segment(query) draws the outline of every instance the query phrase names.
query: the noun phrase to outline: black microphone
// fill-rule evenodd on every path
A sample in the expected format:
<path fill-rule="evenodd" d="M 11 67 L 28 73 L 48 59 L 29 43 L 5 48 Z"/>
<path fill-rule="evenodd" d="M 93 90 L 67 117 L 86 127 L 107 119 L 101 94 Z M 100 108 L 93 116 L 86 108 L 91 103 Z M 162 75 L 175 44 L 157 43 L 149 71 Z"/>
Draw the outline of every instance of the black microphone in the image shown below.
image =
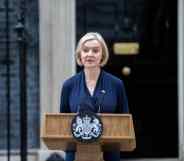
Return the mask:
<path fill-rule="evenodd" d="M 106 91 L 105 90 L 101 90 L 100 92 L 102 95 L 102 97 L 100 101 L 99 102 L 99 108 L 97 113 L 100 113 L 102 106 L 103 100 L 106 93 Z"/>
<path fill-rule="evenodd" d="M 101 94 L 99 99 L 96 97 L 91 98 L 87 97 L 83 98 L 78 106 L 77 111 L 77 113 L 86 112 L 84 111 L 93 112 L 96 113 L 94 112 L 100 113 L 102 105 L 104 98 L 104 94 L 105 96 L 106 92 L 105 90 L 101 90 L 100 93 Z"/>
<path fill-rule="evenodd" d="M 95 112 L 95 108 L 94 104 L 91 99 L 88 98 L 90 97 L 87 97 L 83 98 L 78 106 L 77 112 L 81 113 L 82 112 L 88 111 L 89 112 Z"/>

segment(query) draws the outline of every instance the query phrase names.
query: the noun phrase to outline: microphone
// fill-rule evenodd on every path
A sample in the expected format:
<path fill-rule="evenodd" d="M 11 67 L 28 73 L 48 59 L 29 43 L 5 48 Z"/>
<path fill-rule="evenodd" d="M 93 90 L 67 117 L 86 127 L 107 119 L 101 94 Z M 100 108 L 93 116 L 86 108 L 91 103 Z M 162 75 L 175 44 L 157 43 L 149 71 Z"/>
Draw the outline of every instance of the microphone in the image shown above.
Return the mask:
<path fill-rule="evenodd" d="M 89 103 L 83 102 L 78 106 L 78 108 L 77 112 L 80 113 L 82 113 L 86 111 L 92 112 L 95 110 L 90 106 L 92 105 L 87 104 Z"/>
<path fill-rule="evenodd" d="M 83 98 L 77 108 L 77 113 L 81 113 L 87 111 L 92 112 L 96 113 L 94 112 L 100 113 L 102 104 L 104 99 L 104 94 L 105 96 L 106 92 L 105 90 L 101 90 L 100 92 L 100 96 L 99 99 L 96 97 L 91 98 L 87 97 Z"/>
<path fill-rule="evenodd" d="M 97 113 L 100 113 L 103 101 L 104 97 L 106 93 L 106 91 L 104 89 L 99 92 L 102 94 L 102 98 L 99 103 L 99 108 Z"/>
<path fill-rule="evenodd" d="M 78 106 L 77 111 L 79 113 L 87 111 L 91 112 L 95 112 L 95 105 L 93 101 L 94 100 L 88 97 L 84 97 L 83 100 L 82 98 Z"/>

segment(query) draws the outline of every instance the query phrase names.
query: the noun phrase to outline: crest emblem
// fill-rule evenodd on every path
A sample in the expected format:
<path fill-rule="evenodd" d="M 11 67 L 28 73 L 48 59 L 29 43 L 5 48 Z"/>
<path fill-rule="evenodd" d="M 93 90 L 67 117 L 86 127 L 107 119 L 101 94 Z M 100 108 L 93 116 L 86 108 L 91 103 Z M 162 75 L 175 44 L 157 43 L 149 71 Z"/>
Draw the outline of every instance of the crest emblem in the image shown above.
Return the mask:
<path fill-rule="evenodd" d="M 96 141 L 101 135 L 103 130 L 103 125 L 101 120 L 99 116 L 92 112 L 86 111 L 77 114 L 72 121 L 71 128 L 72 134 L 75 139 L 81 142 L 85 143 L 85 142 L 87 143 Z"/>

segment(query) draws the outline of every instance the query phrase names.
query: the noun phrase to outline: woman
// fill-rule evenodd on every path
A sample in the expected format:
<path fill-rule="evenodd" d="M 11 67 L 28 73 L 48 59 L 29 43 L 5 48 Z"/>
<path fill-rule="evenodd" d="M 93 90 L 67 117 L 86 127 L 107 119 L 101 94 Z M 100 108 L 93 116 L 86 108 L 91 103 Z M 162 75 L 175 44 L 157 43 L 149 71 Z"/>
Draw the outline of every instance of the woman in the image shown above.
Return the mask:
<path fill-rule="evenodd" d="M 108 113 L 128 113 L 128 103 L 123 82 L 116 77 L 104 71 L 102 68 L 107 62 L 109 57 L 109 53 L 105 41 L 99 33 L 93 33 L 91 32 L 86 34 L 79 40 L 76 51 L 76 60 L 78 64 L 83 67 L 83 70 L 65 81 L 62 88 L 61 97 L 60 112 L 78 112 L 80 109 L 80 104 L 85 101 L 92 105 L 93 112 Z M 104 152 L 104 161 L 120 161 L 120 151 L 113 151 L 111 152 Z M 75 157 L 74 152 L 68 151 L 66 153 L 66 161 L 73 161 Z"/>

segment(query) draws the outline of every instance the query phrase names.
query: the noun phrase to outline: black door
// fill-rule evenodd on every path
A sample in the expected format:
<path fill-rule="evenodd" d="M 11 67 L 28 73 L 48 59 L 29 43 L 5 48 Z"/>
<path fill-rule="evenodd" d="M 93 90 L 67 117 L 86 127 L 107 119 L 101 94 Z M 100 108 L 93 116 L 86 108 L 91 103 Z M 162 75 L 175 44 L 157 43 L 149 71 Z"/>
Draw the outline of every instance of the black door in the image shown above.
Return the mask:
<path fill-rule="evenodd" d="M 172 157 L 178 157 L 178 126 L 177 79 L 177 1 L 170 2 L 165 0 L 160 1 L 154 0 L 149 1 L 143 0 L 94 0 L 92 1 L 76 0 L 76 33 L 77 40 L 87 32 L 93 31 L 101 33 L 108 45 L 110 52 L 110 59 L 105 69 L 106 70 L 124 80 L 129 101 L 130 111 L 133 115 L 137 142 L 137 147 L 134 152 L 126 153 L 122 153 L 122 157 L 161 157 L 165 158 Z M 139 44 L 139 52 L 135 55 L 118 55 L 114 53 L 113 45 L 118 42 L 135 42 Z M 128 74 L 123 74 L 124 67 L 127 67 L 129 70 Z"/>

